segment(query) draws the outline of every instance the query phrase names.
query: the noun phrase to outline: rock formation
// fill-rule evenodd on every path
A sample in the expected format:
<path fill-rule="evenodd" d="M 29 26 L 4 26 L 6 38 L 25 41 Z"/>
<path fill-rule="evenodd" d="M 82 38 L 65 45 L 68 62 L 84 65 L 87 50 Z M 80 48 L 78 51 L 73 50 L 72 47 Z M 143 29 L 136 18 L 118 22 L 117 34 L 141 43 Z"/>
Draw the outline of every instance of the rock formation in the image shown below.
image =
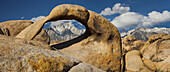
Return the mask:
<path fill-rule="evenodd" d="M 169 59 L 168 56 L 170 56 L 169 52 L 170 50 L 170 44 L 169 46 L 170 42 L 170 35 L 165 34 L 163 33 L 159 33 L 161 34 L 152 35 L 147 42 L 144 47 L 140 50 L 143 56 L 143 58 L 145 58 L 149 60 L 151 62 L 149 63 L 153 62 L 154 63 L 148 65 L 146 62 L 146 66 L 147 64 L 149 68 L 155 71 L 157 70 L 164 71 L 164 72 L 169 71 L 169 68 L 168 68 L 170 64 L 169 62 L 170 60 L 167 59 Z M 155 65 L 156 69 L 152 67 Z M 161 66 L 163 65 L 165 64 L 165 66 Z"/>
<path fill-rule="evenodd" d="M 122 48 L 123 54 L 124 54 L 129 51 L 134 50 L 138 50 L 142 48 L 144 46 L 145 42 L 145 41 L 138 40 L 133 36 L 135 35 L 129 35 L 125 37 L 122 39 Z"/>
<path fill-rule="evenodd" d="M 141 58 L 141 55 L 139 51 L 137 50 L 131 50 L 133 51 L 129 51 L 126 55 L 126 59 L 125 57 L 126 61 L 126 71 L 129 72 L 149 72 L 151 71 L 147 68 L 145 66 Z"/>
<path fill-rule="evenodd" d="M 169 67 L 170 65 L 170 59 L 169 61 L 170 55 L 170 44 L 169 46 L 170 42 L 170 35 L 164 33 L 161 33 L 157 34 L 150 36 L 148 41 L 144 44 L 145 43 L 141 44 L 145 46 L 138 47 L 135 51 L 134 49 L 133 51 L 134 41 L 136 41 L 136 38 L 132 35 L 126 36 L 123 40 L 123 50 L 127 51 L 125 52 L 124 53 L 126 57 L 125 59 L 126 63 L 125 62 L 126 66 L 126 71 L 130 71 L 145 72 L 156 72 L 154 71 L 161 72 L 166 72 L 170 71 Z M 128 51 L 127 48 L 131 50 L 132 51 Z M 129 47 L 126 46 L 130 45 L 129 46 Z"/>
<path fill-rule="evenodd" d="M 83 63 L 79 60 L 75 58 L 67 56 L 66 56 L 62 53 L 59 51 L 52 51 L 50 46 L 49 45 L 42 42 L 37 42 L 39 41 L 21 39 L 9 36 L 0 35 L 0 72 L 6 72 L 10 71 L 15 72 L 79 72 L 79 70 L 89 72 L 103 72 L 105 71 L 101 70 L 98 68 L 89 64 Z"/>
<path fill-rule="evenodd" d="M 41 72 L 48 72 L 52 71 L 54 72 L 58 71 L 59 72 L 63 71 L 67 71 L 73 66 L 76 64 L 80 63 L 80 61 L 76 59 L 66 56 L 64 56 L 61 52 L 57 51 L 51 51 L 50 48 L 52 48 L 48 45 L 41 42 L 18 39 L 13 37 L 4 36 L 0 35 L 0 71 L 3 72 L 11 71 L 14 72 L 32 72 L 36 71 Z"/>
<path fill-rule="evenodd" d="M 112 24 L 106 19 L 100 15 L 96 13 L 86 9 L 80 6 L 67 4 L 63 4 L 58 6 L 54 8 L 48 16 L 34 23 L 30 21 L 24 20 L 8 21 L 0 23 L 0 72 L 12 71 L 13 72 L 72 72 L 80 72 L 78 71 L 87 72 L 124 72 L 122 71 L 131 72 L 156 72 L 154 71 L 161 72 L 166 72 L 170 71 L 169 66 L 170 68 L 170 35 L 163 33 L 157 34 L 150 36 L 147 42 L 142 41 L 136 39 L 134 35 L 127 36 L 123 39 L 121 44 L 121 38 L 119 32 L 116 27 Z M 86 28 L 85 33 L 78 37 L 68 41 L 61 41 L 56 44 L 49 44 L 49 37 L 45 30 L 42 28 L 45 23 L 52 21 L 62 20 L 63 19 L 74 19 L 82 23 Z M 124 47 L 122 49 L 121 45 Z M 123 54 L 121 53 L 123 49 Z"/>
<path fill-rule="evenodd" d="M 101 70 L 98 68 L 89 64 L 85 63 L 81 63 L 79 64 L 76 66 L 75 66 L 68 71 L 70 72 L 107 72 L 102 70 Z"/>
<path fill-rule="evenodd" d="M 52 45 L 52 47 L 54 47 L 58 49 L 66 55 L 74 57 L 82 61 L 93 65 L 103 70 L 110 71 L 114 71 L 118 72 L 120 71 L 122 55 L 121 57 L 121 38 L 119 32 L 115 26 L 106 19 L 100 15 L 96 13 L 89 10 L 87 10 L 83 7 L 77 5 L 63 4 L 65 5 L 60 5 L 54 8 L 48 16 L 38 21 L 26 28 L 15 37 L 29 39 L 33 39 L 36 35 L 42 28 L 45 22 L 54 21 L 65 19 L 74 19 L 82 23 L 86 28 L 86 32 L 82 35 L 77 38 L 55 45 Z"/>
<path fill-rule="evenodd" d="M 0 26 L 8 29 L 9 30 L 9 34 L 11 34 L 8 36 L 14 36 L 18 35 L 21 31 L 30 25 L 34 23 L 33 22 L 28 20 L 14 20 L 10 21 L 7 21 L 0 23 Z"/>
<path fill-rule="evenodd" d="M 28 20 L 13 20 L 11 21 L 7 21 L 0 23 L 0 31 L 1 33 L 0 34 L 4 35 L 11 36 L 15 37 L 16 36 L 23 30 L 27 27 L 31 25 L 32 23 L 33 25 L 33 22 Z M 35 40 L 49 44 L 50 40 L 49 36 L 48 35 L 44 29 L 42 29 L 40 33 L 39 32 L 33 40 Z"/>

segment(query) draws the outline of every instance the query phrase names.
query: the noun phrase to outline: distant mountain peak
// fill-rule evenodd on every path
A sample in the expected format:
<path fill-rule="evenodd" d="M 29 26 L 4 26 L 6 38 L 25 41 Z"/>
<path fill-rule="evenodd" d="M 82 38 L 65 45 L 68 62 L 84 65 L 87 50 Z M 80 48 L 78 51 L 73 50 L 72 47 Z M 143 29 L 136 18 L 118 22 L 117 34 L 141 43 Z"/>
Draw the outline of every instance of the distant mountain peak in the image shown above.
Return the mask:
<path fill-rule="evenodd" d="M 154 28 L 139 28 L 133 29 L 129 31 L 125 32 L 126 31 L 122 32 L 121 31 L 121 36 L 122 38 L 128 35 L 132 35 L 131 34 L 135 36 L 137 39 L 147 41 L 150 36 L 154 34 L 163 33 L 165 33 L 170 34 L 170 28 L 163 28 L 165 27 L 161 28 L 156 27 Z"/>
<path fill-rule="evenodd" d="M 73 25 L 75 24 L 67 23 L 61 23 L 63 24 L 59 24 L 55 26 L 50 27 L 46 29 L 47 32 L 50 37 L 50 40 L 53 41 L 64 41 L 72 39 L 79 36 L 85 32 L 85 29 L 78 29 L 78 28 Z"/>

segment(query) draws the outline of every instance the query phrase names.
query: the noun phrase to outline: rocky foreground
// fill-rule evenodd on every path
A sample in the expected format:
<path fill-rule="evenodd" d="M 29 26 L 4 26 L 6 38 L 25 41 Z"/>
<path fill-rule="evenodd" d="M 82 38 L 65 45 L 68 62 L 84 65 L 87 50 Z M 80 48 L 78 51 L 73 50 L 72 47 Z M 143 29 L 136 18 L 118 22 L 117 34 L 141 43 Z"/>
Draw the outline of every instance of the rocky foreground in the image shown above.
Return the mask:
<path fill-rule="evenodd" d="M 165 33 L 159 33 L 161 34 L 157 34 L 150 36 L 148 41 L 147 42 L 139 40 L 138 40 L 132 35 L 126 36 L 123 40 L 122 38 L 122 43 L 123 53 L 125 56 L 125 64 L 126 71 L 144 72 L 169 72 L 170 70 L 170 39 L 170 35 L 169 35 Z"/>
<path fill-rule="evenodd" d="M 76 72 L 74 71 L 80 72 L 78 71 L 87 72 L 104 72 L 104 70 L 99 69 L 99 68 L 87 63 L 85 63 L 78 59 L 74 56 L 73 57 L 71 56 L 65 55 L 63 50 L 52 50 L 52 48 L 48 45 L 49 39 L 49 37 L 47 33 L 42 31 L 39 35 L 36 36 L 34 40 L 21 39 L 13 37 L 23 30 L 21 28 L 27 27 L 28 26 L 32 24 L 33 22 L 25 20 L 18 20 L 16 21 L 9 21 L 1 23 L 0 24 L 0 34 L 1 32 L 0 39 L 0 71 L 18 71 L 22 72 L 24 71 L 28 72 L 37 71 L 43 72 L 47 71 L 63 71 Z M 147 72 L 156 72 L 154 71 L 160 72 L 158 71 L 163 72 L 170 71 L 169 66 L 170 68 L 170 35 L 169 35 L 165 33 L 159 33 L 161 34 L 157 34 L 150 36 L 148 41 L 146 42 L 141 40 L 137 40 L 134 35 L 129 35 L 123 38 L 122 41 L 122 45 L 123 55 L 125 59 L 125 67 L 124 71 Z M 81 51 L 85 50 L 80 48 Z M 92 59 L 96 57 L 94 55 Z M 19 27 L 16 26 L 18 25 Z M 106 60 L 101 60 L 104 61 Z"/>
<path fill-rule="evenodd" d="M 157 34 L 150 36 L 147 42 L 140 40 L 138 40 L 132 35 L 126 37 L 121 40 L 121 37 L 116 27 L 106 19 L 100 15 L 94 12 L 87 10 L 83 7 L 75 5 L 66 4 L 60 5 L 53 9 L 50 15 L 34 23 L 30 21 L 26 20 L 22 20 L 8 21 L 0 23 L 0 72 L 9 72 L 7 71 L 16 72 L 154 72 L 156 71 L 161 72 L 165 72 L 170 71 L 169 66 L 170 68 L 170 56 L 169 51 L 170 45 L 170 35 L 163 33 Z M 80 22 L 85 26 L 86 26 L 86 30 L 84 34 L 78 37 L 71 40 L 62 42 L 58 44 L 50 44 L 50 38 L 48 34 L 42 27 L 46 22 L 59 20 L 62 19 L 75 19 Z"/>
<path fill-rule="evenodd" d="M 63 72 L 67 71 L 72 72 L 77 72 L 81 71 L 90 72 L 88 71 L 97 72 L 105 72 L 94 66 L 83 62 L 73 57 L 67 56 L 65 55 L 61 52 L 57 50 L 52 50 L 52 49 L 48 43 L 50 42 L 49 37 L 46 32 L 47 31 L 43 30 L 32 40 L 22 39 L 14 37 L 26 27 L 32 24 L 33 22 L 26 20 L 17 20 L 15 21 L 8 21 L 0 23 L 0 71 L 3 72 L 9 71 L 16 72 L 36 72 L 34 71 L 43 72 Z"/>

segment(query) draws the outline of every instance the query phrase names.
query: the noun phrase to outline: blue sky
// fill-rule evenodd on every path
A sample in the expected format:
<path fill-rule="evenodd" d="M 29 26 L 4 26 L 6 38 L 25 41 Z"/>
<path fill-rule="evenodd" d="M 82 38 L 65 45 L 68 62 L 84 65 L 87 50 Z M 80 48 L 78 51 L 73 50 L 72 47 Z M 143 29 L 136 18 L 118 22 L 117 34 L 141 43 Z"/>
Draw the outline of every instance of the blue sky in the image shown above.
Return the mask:
<path fill-rule="evenodd" d="M 123 28 L 131 26 L 138 27 L 142 26 L 151 27 L 156 27 L 154 26 L 161 27 L 170 27 L 170 12 L 169 14 L 170 8 L 170 0 L 0 0 L 0 10 L 1 8 L 0 15 L 0 22 L 6 21 L 9 20 L 30 20 L 34 17 L 43 16 L 47 16 L 54 7 L 61 4 L 76 4 L 84 7 L 88 9 L 89 10 L 91 10 L 100 14 L 102 11 L 106 14 L 102 14 L 105 17 L 113 23 L 118 27 L 122 27 Z M 114 10 L 111 8 L 115 6 L 115 5 L 119 6 L 118 8 L 122 7 L 124 12 L 120 12 L 122 11 L 119 9 L 117 9 L 121 11 L 117 13 L 116 9 Z M 109 8 L 111 9 L 110 13 L 109 10 L 104 9 Z M 130 21 L 130 22 L 127 21 L 131 20 Z"/>

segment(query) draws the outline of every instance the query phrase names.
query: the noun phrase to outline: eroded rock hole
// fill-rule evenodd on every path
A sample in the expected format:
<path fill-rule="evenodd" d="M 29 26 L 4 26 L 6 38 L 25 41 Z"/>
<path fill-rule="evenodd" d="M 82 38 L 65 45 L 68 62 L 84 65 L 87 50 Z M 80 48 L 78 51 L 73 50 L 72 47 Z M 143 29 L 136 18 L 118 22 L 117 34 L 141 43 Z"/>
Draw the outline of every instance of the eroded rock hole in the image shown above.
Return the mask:
<path fill-rule="evenodd" d="M 75 20 L 58 20 L 60 21 L 55 21 L 46 23 L 44 26 L 44 27 L 46 30 L 46 31 L 50 37 L 50 44 L 56 44 L 71 40 L 72 39 L 73 39 L 85 33 L 86 29 L 84 25 L 83 25 L 79 22 Z"/>

